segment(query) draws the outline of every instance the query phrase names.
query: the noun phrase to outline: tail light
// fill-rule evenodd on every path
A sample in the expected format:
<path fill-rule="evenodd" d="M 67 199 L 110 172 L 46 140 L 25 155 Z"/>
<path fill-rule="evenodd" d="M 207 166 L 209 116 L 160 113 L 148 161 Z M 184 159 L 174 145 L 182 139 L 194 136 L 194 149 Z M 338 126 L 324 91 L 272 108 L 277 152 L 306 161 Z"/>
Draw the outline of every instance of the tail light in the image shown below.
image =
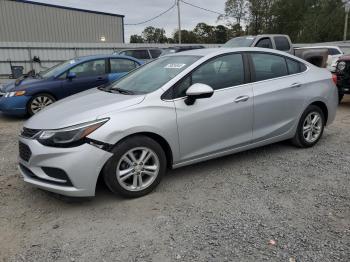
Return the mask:
<path fill-rule="evenodd" d="M 335 85 L 336 83 L 337 85 L 337 75 L 336 74 L 332 74 L 332 79 Z"/>

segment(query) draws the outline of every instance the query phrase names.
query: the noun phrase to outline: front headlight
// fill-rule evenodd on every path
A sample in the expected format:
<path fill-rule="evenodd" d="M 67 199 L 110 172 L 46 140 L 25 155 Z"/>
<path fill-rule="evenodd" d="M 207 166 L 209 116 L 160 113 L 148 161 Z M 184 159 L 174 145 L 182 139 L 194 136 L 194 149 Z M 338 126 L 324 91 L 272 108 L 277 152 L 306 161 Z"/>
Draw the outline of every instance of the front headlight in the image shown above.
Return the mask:
<path fill-rule="evenodd" d="M 346 63 L 343 61 L 342 61 L 337 64 L 337 68 L 339 71 L 343 71 L 346 67 Z"/>
<path fill-rule="evenodd" d="M 38 133 L 35 138 L 42 144 L 47 146 L 60 147 L 71 147 L 80 145 L 84 143 L 87 136 L 107 122 L 110 119 L 108 118 L 98 120 L 80 124 L 65 128 L 53 130 L 43 130 Z"/>
<path fill-rule="evenodd" d="M 25 95 L 26 92 L 23 90 L 22 91 L 18 91 L 10 92 L 5 93 L 4 97 L 10 97 L 17 96 L 21 96 Z"/>

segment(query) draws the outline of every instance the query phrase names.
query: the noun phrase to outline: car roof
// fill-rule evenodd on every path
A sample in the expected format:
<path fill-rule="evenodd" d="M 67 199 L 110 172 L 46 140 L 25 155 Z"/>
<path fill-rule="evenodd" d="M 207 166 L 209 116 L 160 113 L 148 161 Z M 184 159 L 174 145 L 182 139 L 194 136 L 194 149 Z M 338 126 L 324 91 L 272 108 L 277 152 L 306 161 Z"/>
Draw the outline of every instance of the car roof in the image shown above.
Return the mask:
<path fill-rule="evenodd" d="M 106 54 L 102 55 L 97 55 L 81 56 L 73 58 L 72 60 L 76 60 L 80 62 L 92 60 L 97 59 L 114 58 L 127 58 L 133 60 L 137 62 L 142 62 L 137 59 L 133 57 L 121 55 L 115 54 Z"/>
<path fill-rule="evenodd" d="M 131 50 L 129 51 L 138 50 L 149 50 L 156 49 L 160 49 L 162 48 L 154 47 L 142 47 L 138 48 L 131 48 L 123 49 L 119 51 L 116 51 L 119 53 L 124 51 L 128 51 Z"/>
<path fill-rule="evenodd" d="M 280 51 L 272 49 L 263 48 L 251 47 L 247 47 L 227 48 L 222 47 L 218 48 L 213 48 L 195 49 L 181 52 L 172 54 L 168 54 L 165 56 L 179 56 L 184 55 L 203 56 L 213 56 L 227 53 L 238 52 L 246 52 L 253 51 L 258 52 L 273 53 L 286 56 L 294 57 L 285 52 Z"/>

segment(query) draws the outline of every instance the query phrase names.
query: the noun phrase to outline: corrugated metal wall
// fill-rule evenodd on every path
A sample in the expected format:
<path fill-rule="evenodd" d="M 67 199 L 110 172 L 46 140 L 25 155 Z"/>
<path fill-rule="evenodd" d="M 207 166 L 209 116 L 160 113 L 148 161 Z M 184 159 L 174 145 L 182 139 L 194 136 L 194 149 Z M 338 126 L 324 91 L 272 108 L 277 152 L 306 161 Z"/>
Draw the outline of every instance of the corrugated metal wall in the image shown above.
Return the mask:
<path fill-rule="evenodd" d="M 123 20 L 123 16 L 119 16 L 80 11 L 29 3 L 6 0 L 0 0 L 0 41 L 7 42 L 21 42 L 25 41 L 32 42 L 48 42 L 79 43 L 79 42 L 88 43 L 100 42 L 101 36 L 105 36 L 106 42 L 115 43 L 124 43 Z"/>
<path fill-rule="evenodd" d="M 33 68 L 37 72 L 44 70 L 36 63 L 32 63 L 31 60 L 36 56 L 40 57 L 43 67 L 51 67 L 59 62 L 78 56 L 92 55 L 97 54 L 111 54 L 115 51 L 128 48 L 145 47 L 166 47 L 173 46 L 170 44 L 127 44 L 97 43 L 45 43 L 23 42 L 0 42 L 0 75 L 7 75 L 11 74 L 9 61 L 12 60 L 13 65 L 24 66 L 24 74 Z M 205 47 L 217 47 L 220 45 L 214 44 L 204 44 Z"/>

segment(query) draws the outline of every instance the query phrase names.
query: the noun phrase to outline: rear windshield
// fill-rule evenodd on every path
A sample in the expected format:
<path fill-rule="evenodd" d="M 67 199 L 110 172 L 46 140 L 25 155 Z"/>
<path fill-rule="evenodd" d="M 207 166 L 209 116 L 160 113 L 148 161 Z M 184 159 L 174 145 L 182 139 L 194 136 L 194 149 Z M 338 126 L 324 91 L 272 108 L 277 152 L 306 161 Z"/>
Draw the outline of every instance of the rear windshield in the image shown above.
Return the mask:
<path fill-rule="evenodd" d="M 237 37 L 232 39 L 225 43 L 223 47 L 227 48 L 238 47 L 250 47 L 255 39 L 255 37 L 251 37 L 247 36 L 249 37 Z"/>

